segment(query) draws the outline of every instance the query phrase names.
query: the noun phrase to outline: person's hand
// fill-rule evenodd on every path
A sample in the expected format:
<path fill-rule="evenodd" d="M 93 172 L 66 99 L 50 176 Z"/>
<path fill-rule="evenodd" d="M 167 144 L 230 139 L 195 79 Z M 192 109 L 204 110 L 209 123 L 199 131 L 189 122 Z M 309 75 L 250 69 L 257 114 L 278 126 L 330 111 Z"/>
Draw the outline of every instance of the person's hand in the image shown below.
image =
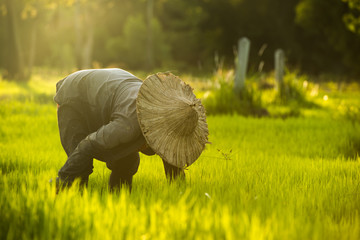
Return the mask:
<path fill-rule="evenodd" d="M 67 187 L 70 187 L 72 184 L 72 182 L 66 182 L 60 181 L 62 180 L 58 177 L 56 177 L 55 180 L 51 179 L 49 181 L 50 185 L 55 184 L 56 194 L 60 194 L 58 193 L 62 191 Z"/>
<path fill-rule="evenodd" d="M 140 147 L 139 151 L 146 155 L 150 156 L 155 154 L 155 153 L 146 142 L 142 147 Z"/>
<path fill-rule="evenodd" d="M 184 169 L 180 168 L 177 167 L 170 164 L 163 160 L 164 167 L 166 176 L 169 181 L 170 182 L 171 182 L 177 179 L 185 180 L 185 174 Z"/>

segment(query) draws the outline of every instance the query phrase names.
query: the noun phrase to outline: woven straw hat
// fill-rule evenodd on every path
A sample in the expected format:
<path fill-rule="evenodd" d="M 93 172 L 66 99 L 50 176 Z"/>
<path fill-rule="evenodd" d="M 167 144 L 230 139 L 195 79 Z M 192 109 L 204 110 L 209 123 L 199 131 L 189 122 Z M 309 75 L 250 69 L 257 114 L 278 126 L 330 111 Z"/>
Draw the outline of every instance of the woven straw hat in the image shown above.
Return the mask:
<path fill-rule="evenodd" d="M 172 165 L 182 168 L 189 166 L 199 157 L 208 142 L 208 126 L 206 122 L 205 110 L 200 100 L 195 97 L 191 87 L 176 76 L 170 73 L 158 73 L 147 77 L 140 88 L 137 99 L 137 111 L 140 127 L 149 146 L 165 161 Z"/>

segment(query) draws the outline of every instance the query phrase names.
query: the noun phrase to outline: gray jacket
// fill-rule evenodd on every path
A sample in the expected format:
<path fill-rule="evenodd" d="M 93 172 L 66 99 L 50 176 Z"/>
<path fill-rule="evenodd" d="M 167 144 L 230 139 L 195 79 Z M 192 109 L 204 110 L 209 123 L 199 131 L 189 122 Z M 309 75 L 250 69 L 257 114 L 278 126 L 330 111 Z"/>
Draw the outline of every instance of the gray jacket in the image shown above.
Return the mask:
<path fill-rule="evenodd" d="M 124 157 L 138 150 L 146 142 L 141 132 L 137 118 L 136 107 L 136 98 L 141 85 L 142 81 L 135 76 L 128 72 L 120 69 L 93 69 L 78 71 L 68 76 L 57 84 L 57 92 L 54 98 L 55 102 L 61 105 L 69 104 L 86 117 L 85 124 L 89 125 L 89 135 L 83 140 L 79 144 L 72 155 L 77 156 L 86 155 L 104 161 L 115 161 Z"/>

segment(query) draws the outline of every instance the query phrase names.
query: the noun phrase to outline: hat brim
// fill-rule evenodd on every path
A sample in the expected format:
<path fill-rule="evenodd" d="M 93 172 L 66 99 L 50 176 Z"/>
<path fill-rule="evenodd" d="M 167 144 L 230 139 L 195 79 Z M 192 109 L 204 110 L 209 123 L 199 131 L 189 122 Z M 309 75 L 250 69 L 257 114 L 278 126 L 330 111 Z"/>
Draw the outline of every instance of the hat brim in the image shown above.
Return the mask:
<path fill-rule="evenodd" d="M 143 134 L 148 144 L 163 160 L 176 167 L 183 168 L 190 165 L 198 159 L 208 142 L 208 126 L 206 120 L 205 110 L 200 100 L 196 98 L 190 86 L 174 75 L 170 73 L 157 73 L 146 78 L 143 83 L 139 91 L 136 104 L 139 124 Z"/>

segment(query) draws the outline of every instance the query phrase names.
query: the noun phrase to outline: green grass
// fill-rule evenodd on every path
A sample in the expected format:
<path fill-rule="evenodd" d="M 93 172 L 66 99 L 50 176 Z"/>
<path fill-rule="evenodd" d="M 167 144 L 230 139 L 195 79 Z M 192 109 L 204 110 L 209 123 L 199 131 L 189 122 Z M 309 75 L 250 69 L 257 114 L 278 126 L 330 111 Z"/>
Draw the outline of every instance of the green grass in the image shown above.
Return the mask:
<path fill-rule="evenodd" d="M 61 146 L 57 129 L 56 106 L 51 100 L 53 82 L 39 81 L 22 86 L 0 80 L 0 145 L 0 239 L 237 239 L 360 239 L 360 159 L 358 155 L 360 151 L 359 123 L 348 119 L 336 111 L 341 98 L 346 99 L 345 94 L 330 95 L 322 109 L 314 109 L 298 118 L 249 118 L 238 116 L 209 116 L 210 143 L 198 160 L 188 169 L 186 182 L 167 183 L 160 158 L 142 156 L 139 172 L 135 175 L 132 194 L 124 190 L 118 194 L 110 194 L 107 189 L 107 183 L 110 172 L 103 163 L 96 161 L 94 172 L 90 177 L 89 187 L 82 194 L 74 188 L 55 196 L 55 188 L 48 183 L 49 179 L 56 177 L 58 170 L 67 158 Z M 347 103 L 356 102 L 355 95 Z M 316 101 L 321 102 L 322 95 Z M 324 114 L 315 114 L 320 110 Z M 335 103 L 329 107 L 325 104 Z"/>

